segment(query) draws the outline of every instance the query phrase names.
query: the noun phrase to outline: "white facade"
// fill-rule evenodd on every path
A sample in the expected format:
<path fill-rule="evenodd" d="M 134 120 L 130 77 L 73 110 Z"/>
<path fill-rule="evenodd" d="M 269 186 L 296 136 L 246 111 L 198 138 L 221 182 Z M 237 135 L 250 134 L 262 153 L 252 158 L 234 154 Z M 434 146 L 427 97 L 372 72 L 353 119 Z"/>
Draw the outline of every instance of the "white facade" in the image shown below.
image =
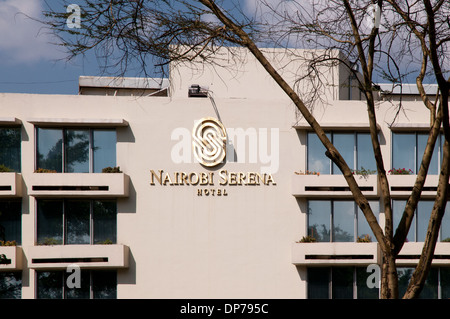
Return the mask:
<path fill-rule="evenodd" d="M 109 87 L 86 77 L 80 81 L 80 96 L 0 93 L 0 127 L 21 127 L 21 159 L 20 172 L 0 173 L 1 200 L 21 198 L 21 244 L 15 247 L 0 247 L 0 252 L 13 261 L 7 265 L 0 265 L 0 272 L 20 272 L 22 280 L 21 298 L 37 298 L 39 271 L 65 271 L 70 264 L 78 264 L 82 269 L 117 270 L 117 298 L 308 298 L 307 267 L 340 266 L 366 266 L 381 262 L 377 243 L 297 243 L 308 231 L 308 200 L 352 200 L 344 180 L 340 175 L 303 175 L 308 169 L 308 128 L 296 114 L 295 108 L 281 90 L 251 57 L 246 60 L 236 66 L 231 59 L 226 60 L 230 67 L 193 69 L 186 66 L 171 66 L 171 79 L 156 83 L 148 90 L 130 85 Z M 115 163 L 123 173 L 35 173 L 37 146 L 36 127 L 75 129 L 115 129 L 117 136 Z M 38 201 L 51 199 L 115 200 L 117 204 L 117 240 L 111 245 L 86 244 L 62 245 L 38 245 Z M 314 114 L 321 125 L 334 132 L 368 132 L 368 123 L 365 101 L 348 99 L 348 76 L 342 67 L 337 66 L 329 69 L 327 88 L 321 96 L 327 101 L 315 104 Z M 422 130 L 429 124 L 428 111 L 420 101 L 404 101 L 405 112 L 399 114 L 394 126 L 390 127 L 396 114 L 395 102 L 380 98 L 377 114 L 382 148 L 386 167 L 392 168 L 392 137 L 395 130 L 411 131 Z M 193 152 L 191 134 L 197 120 L 209 117 L 219 119 L 228 132 L 227 162 L 210 168 L 196 162 Z M 377 177 L 358 179 L 370 200 L 380 200 Z M 188 89 L 193 83 L 209 89 L 211 98 L 188 97 Z M 435 262 L 445 266 L 450 260 L 450 250 L 445 243 L 438 243 L 437 249 L 443 257 Z M 391 186 L 412 186 L 411 176 L 393 176 L 389 177 Z M 284 75 L 294 84 L 296 70 L 303 65 L 294 61 L 285 67 Z M 404 246 L 410 256 L 420 254 L 421 244 L 411 242 Z M 392 192 L 393 198 L 404 199 L 408 192 L 401 188 Z M 281 65 L 289 58 L 274 50 L 276 64 Z M 402 259 L 403 265 L 415 265 L 417 258 Z M 427 181 L 431 187 L 436 186 L 437 176 L 430 176 Z M 431 188 L 425 195 L 432 199 L 435 192 Z M 156 96 L 167 88 L 169 96 Z M 313 54 L 315 51 L 298 51 L 302 54 Z M 93 89 L 87 90 L 89 79 Z M 309 86 L 298 88 L 308 92 Z M 384 216 L 380 211 L 380 224 Z"/>

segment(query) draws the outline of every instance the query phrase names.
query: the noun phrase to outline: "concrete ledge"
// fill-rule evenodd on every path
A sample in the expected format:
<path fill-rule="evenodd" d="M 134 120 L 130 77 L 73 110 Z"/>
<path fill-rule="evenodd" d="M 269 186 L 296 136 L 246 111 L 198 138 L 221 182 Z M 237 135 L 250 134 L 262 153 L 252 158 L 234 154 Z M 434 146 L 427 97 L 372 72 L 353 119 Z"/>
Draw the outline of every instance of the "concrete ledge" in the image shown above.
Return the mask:
<path fill-rule="evenodd" d="M 22 195 L 22 175 L 18 173 L 12 172 L 1 172 L 0 175 L 0 197 L 21 197 Z"/>
<path fill-rule="evenodd" d="M 5 255 L 6 259 L 6 263 L 0 263 L 0 271 L 11 271 L 20 270 L 24 267 L 22 267 L 23 257 L 23 252 L 21 247 L 19 246 L 0 246 L 0 255 Z"/>
<path fill-rule="evenodd" d="M 397 266 L 417 266 L 423 248 L 424 242 L 408 242 L 410 243 L 405 243 L 400 252 L 396 261 Z M 436 265 L 448 266 L 450 262 L 450 242 L 437 242 L 436 245 L 432 265 L 438 266 Z"/>
<path fill-rule="evenodd" d="M 378 243 L 374 242 L 375 243 L 296 243 L 292 244 L 291 251 L 292 262 L 294 265 L 309 266 L 334 265 L 364 265 L 373 264 L 381 262 L 381 255 Z"/>
<path fill-rule="evenodd" d="M 28 267 L 34 269 L 65 269 L 70 265 L 75 264 L 84 269 L 110 269 L 127 268 L 129 264 L 129 247 L 124 245 L 66 245 L 44 246 L 32 246 L 26 248 L 26 254 L 28 262 Z"/>
<path fill-rule="evenodd" d="M 28 186 L 28 194 L 32 196 L 61 197 L 79 196 L 94 197 L 127 197 L 129 194 L 129 176 L 123 173 L 33 173 L 27 182 Z"/>
<path fill-rule="evenodd" d="M 410 195 L 416 179 L 418 175 L 388 175 L 388 179 L 389 185 L 391 192 L 391 196 L 405 197 Z M 436 195 L 436 191 L 439 179 L 439 175 L 428 175 L 425 182 L 424 188 L 421 195 L 423 197 L 429 197 L 434 198 Z"/>
<path fill-rule="evenodd" d="M 292 178 L 292 195 L 296 197 L 306 197 L 311 198 L 322 197 L 326 198 L 335 197 L 352 197 L 352 194 L 345 179 L 342 175 L 294 175 Z M 355 178 L 358 184 L 362 189 L 363 194 L 369 197 L 375 197 L 379 196 L 378 191 L 378 180 L 377 175 L 368 175 L 366 178 L 355 174 Z"/>

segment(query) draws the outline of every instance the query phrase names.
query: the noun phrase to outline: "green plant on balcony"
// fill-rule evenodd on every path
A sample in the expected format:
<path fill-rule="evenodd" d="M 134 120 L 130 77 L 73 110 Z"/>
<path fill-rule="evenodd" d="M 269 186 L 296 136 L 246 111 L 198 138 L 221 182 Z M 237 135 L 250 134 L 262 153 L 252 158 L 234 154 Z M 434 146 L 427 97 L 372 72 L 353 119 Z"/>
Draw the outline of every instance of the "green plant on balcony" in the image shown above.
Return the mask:
<path fill-rule="evenodd" d="M 361 169 L 352 170 L 354 176 L 355 175 L 360 175 L 360 179 L 361 178 L 367 179 L 369 175 L 375 174 L 376 172 L 376 170 L 365 169 L 364 167 L 361 167 Z"/>
<path fill-rule="evenodd" d="M 114 242 L 110 239 L 104 239 L 106 240 L 97 243 L 97 244 L 102 245 L 112 245 L 113 243 Z"/>
<path fill-rule="evenodd" d="M 0 240 L 0 246 L 17 246 L 17 242 L 15 240 L 11 241 L 8 241 Z"/>
<path fill-rule="evenodd" d="M 47 237 L 38 242 L 38 245 L 45 246 L 61 245 L 61 240 L 56 239 L 56 238 L 51 237 Z"/>
<path fill-rule="evenodd" d="M 121 169 L 120 171 L 120 166 L 116 166 L 118 167 L 106 167 L 102 169 L 102 173 L 122 173 Z"/>
<path fill-rule="evenodd" d="M 411 169 L 401 168 L 397 169 L 393 168 L 387 172 L 389 173 L 387 174 L 394 175 L 409 175 L 413 174 L 413 171 Z"/>
<path fill-rule="evenodd" d="M 13 172 L 13 170 L 3 164 L 0 164 L 0 173 L 3 172 Z"/>
<path fill-rule="evenodd" d="M 450 242 L 450 237 L 446 237 L 448 238 L 443 239 L 441 242 Z"/>
<path fill-rule="evenodd" d="M 57 171 L 55 170 L 47 169 L 43 168 L 39 168 L 35 170 L 34 173 L 57 173 Z"/>
<path fill-rule="evenodd" d="M 362 237 L 358 236 L 357 241 L 359 243 L 368 243 L 372 242 L 372 241 L 371 237 L 367 234 Z"/>
<path fill-rule="evenodd" d="M 303 236 L 300 241 L 297 242 L 299 243 L 309 243 L 316 242 L 316 238 L 313 237 L 309 235 L 305 236 Z"/>
<path fill-rule="evenodd" d="M 300 170 L 299 172 L 295 172 L 295 174 L 300 175 L 315 175 L 320 176 L 320 172 L 312 171 L 307 170 L 304 172 Z"/>

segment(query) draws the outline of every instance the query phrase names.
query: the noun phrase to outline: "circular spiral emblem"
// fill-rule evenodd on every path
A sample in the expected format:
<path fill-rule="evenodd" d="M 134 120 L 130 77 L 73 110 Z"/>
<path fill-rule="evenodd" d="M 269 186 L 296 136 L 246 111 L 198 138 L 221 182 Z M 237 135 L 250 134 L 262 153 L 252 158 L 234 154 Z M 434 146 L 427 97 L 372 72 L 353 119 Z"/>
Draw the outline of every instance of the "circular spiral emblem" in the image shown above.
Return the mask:
<path fill-rule="evenodd" d="M 216 119 L 207 117 L 200 120 L 194 125 L 192 136 L 193 136 L 193 152 L 195 157 L 202 165 L 211 167 L 223 162 L 226 154 L 226 131 L 223 125 Z"/>

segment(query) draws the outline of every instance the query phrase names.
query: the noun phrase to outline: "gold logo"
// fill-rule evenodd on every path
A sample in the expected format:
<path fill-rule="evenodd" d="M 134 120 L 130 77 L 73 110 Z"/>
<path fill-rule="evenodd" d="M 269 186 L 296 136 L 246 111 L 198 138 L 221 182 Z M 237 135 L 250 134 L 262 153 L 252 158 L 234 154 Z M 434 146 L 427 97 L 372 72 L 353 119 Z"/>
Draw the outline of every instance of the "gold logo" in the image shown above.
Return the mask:
<path fill-rule="evenodd" d="M 203 165 L 209 167 L 216 166 L 224 161 L 226 154 L 226 131 L 221 122 L 213 118 L 208 117 L 200 120 L 195 124 L 192 132 L 193 142 L 193 149 L 194 157 Z"/>

